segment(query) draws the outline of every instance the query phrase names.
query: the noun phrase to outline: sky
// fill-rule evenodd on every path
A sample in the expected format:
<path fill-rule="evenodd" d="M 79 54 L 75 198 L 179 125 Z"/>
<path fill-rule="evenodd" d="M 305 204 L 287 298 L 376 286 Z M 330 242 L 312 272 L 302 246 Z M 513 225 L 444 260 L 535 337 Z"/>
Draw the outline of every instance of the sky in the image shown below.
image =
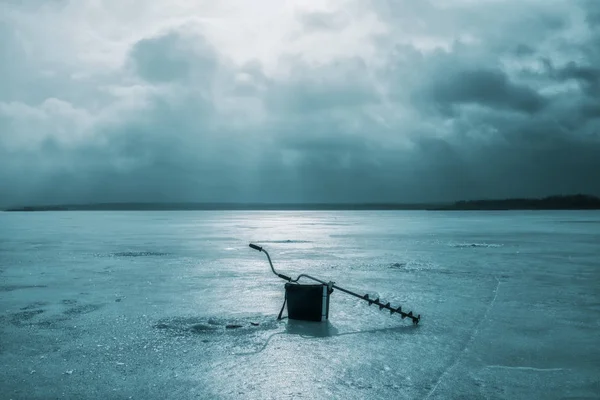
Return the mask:
<path fill-rule="evenodd" d="M 432 202 L 482 198 L 532 197 L 581 193 L 600 195 L 600 0 L 263 0 L 259 1 L 145 0 L 0 0 L 0 206 L 103 202 Z"/>

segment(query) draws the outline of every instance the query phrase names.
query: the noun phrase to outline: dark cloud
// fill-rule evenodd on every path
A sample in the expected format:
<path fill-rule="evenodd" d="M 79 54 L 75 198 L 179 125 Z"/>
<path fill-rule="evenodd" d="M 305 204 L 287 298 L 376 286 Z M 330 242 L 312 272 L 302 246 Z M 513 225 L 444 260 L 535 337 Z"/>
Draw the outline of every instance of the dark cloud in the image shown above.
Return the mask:
<path fill-rule="evenodd" d="M 535 54 L 535 49 L 532 47 L 525 44 L 519 43 L 514 49 L 514 51 L 515 55 L 520 56 L 530 56 Z"/>
<path fill-rule="evenodd" d="M 207 82 L 212 79 L 217 67 L 217 55 L 210 45 L 205 43 L 202 37 L 196 36 L 187 40 L 183 37 L 181 32 L 172 32 L 159 36 L 140 40 L 131 49 L 130 56 L 134 69 L 140 77 L 150 82 L 156 82 L 160 83 L 176 81 L 189 81 L 192 75 L 199 75 Z"/>
<path fill-rule="evenodd" d="M 499 70 L 471 69 L 443 75 L 437 77 L 430 90 L 430 99 L 445 109 L 456 104 L 476 104 L 487 107 L 495 107 L 532 114 L 541 110 L 545 104 L 544 98 L 531 88 L 525 85 L 520 85 L 512 82 L 503 71 Z"/>
<path fill-rule="evenodd" d="M 600 67 L 589 65 L 581 65 L 571 60 L 566 66 L 552 71 L 555 78 L 561 80 L 574 80 L 581 84 L 583 91 L 589 95 L 595 97 L 600 96 Z"/>
<path fill-rule="evenodd" d="M 600 100 L 596 99 L 596 101 L 590 101 L 592 100 L 582 102 L 580 109 L 581 117 L 586 120 L 591 119 L 596 119 L 600 118 Z"/>
<path fill-rule="evenodd" d="M 563 69 L 559 71 L 558 76 L 561 78 L 567 79 L 571 78 L 584 81 L 587 83 L 594 85 L 597 84 L 600 79 L 600 68 L 596 67 L 588 66 L 581 66 L 571 60 Z"/>
<path fill-rule="evenodd" d="M 203 37 L 181 27 L 137 41 L 129 50 L 120 78 L 111 80 L 113 90 L 103 94 L 104 107 L 94 108 L 88 100 L 79 101 L 79 92 L 95 97 L 101 90 L 85 83 L 77 91 L 65 76 L 47 80 L 52 86 L 30 96 L 18 95 L 19 88 L 30 88 L 18 70 L 33 70 L 15 32 L 5 27 L 9 41 L 0 42 L 0 53 L 10 59 L 0 67 L 4 94 L 0 94 L 0 204 L 120 201 L 352 201 L 444 201 L 468 198 L 518 197 L 582 192 L 600 195 L 600 105 L 598 100 L 599 56 L 593 46 L 594 34 L 580 38 L 571 49 L 577 57 L 551 45 L 552 39 L 571 26 L 561 9 L 538 10 L 530 4 L 509 3 L 442 8 L 432 2 L 373 2 L 392 31 L 387 38 L 376 37 L 374 57 L 348 56 L 321 63 L 308 62 L 299 55 L 280 58 L 283 73 L 271 73 L 258 61 L 239 66 L 227 59 Z M 399 43 L 394 28 L 408 29 L 407 36 L 428 34 L 435 39 L 454 38 L 438 49 L 420 47 L 419 43 Z M 323 33 L 339 20 L 327 14 L 313 14 L 300 18 L 306 28 Z M 462 39 L 458 33 L 469 34 L 474 40 Z"/>

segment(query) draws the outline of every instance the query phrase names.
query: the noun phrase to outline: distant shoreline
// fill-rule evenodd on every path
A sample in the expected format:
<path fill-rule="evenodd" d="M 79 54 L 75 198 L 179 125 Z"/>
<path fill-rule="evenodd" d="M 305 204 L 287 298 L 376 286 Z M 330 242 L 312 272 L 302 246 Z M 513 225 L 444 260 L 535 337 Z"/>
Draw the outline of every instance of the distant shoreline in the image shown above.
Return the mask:
<path fill-rule="evenodd" d="M 573 195 L 571 196 L 553 196 L 536 199 L 469 200 L 450 203 L 415 203 L 411 204 L 393 203 L 132 203 L 106 203 L 63 205 L 49 205 L 14 207 L 3 210 L 10 212 L 70 211 L 344 211 L 361 210 L 368 211 L 399 210 L 446 211 L 498 211 L 521 210 L 600 210 L 600 198 L 587 195 Z"/>
<path fill-rule="evenodd" d="M 449 205 L 435 208 L 436 210 L 445 211 L 450 211 L 454 210 L 459 211 L 485 211 L 483 210 L 494 211 L 523 210 L 596 210 L 600 209 L 600 198 L 594 196 L 578 194 L 579 195 L 561 196 L 552 196 L 536 199 L 524 198 L 520 198 L 493 200 L 479 200 L 459 201 Z"/>
<path fill-rule="evenodd" d="M 43 206 L 29 206 L 5 209 L 4 211 L 13 212 L 56 211 L 302 211 L 367 210 L 424 210 L 434 207 L 443 206 L 443 204 L 432 205 L 418 204 L 372 203 L 359 203 L 355 204 L 347 203 L 104 203 L 100 204 L 94 204 Z"/>

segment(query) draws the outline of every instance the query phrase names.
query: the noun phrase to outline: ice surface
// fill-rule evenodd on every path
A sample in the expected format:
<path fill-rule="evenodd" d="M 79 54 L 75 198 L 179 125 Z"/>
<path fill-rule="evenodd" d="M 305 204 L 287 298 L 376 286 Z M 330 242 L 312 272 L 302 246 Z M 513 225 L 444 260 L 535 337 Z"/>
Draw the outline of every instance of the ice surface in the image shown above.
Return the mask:
<path fill-rule="evenodd" d="M 213 398 L 218 399 L 354 399 L 377 398 L 404 399 L 527 399 L 600 398 L 600 212 L 368 212 L 86 212 L 0 213 L 0 399 L 86 398 L 111 399 Z M 283 301 L 283 282 L 272 274 L 264 255 L 248 248 L 251 241 L 268 249 L 278 271 L 288 274 L 308 273 L 423 315 L 419 326 L 338 291 L 332 293 L 329 324 L 275 320 Z"/>

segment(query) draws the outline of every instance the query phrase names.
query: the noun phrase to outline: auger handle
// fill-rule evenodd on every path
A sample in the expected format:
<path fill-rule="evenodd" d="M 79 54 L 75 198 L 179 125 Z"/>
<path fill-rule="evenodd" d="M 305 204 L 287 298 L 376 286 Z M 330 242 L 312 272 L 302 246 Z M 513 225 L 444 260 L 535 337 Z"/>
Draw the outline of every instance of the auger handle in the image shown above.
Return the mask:
<path fill-rule="evenodd" d="M 261 247 L 257 245 L 253 244 L 249 244 L 249 247 L 255 250 L 265 253 L 269 262 L 272 272 L 277 276 L 287 281 L 292 281 L 292 278 L 283 274 L 279 273 L 274 269 L 273 264 L 269 255 L 268 252 Z"/>
<path fill-rule="evenodd" d="M 249 247 L 255 250 L 262 252 L 263 250 L 263 248 L 257 245 L 253 244 L 249 244 Z"/>

